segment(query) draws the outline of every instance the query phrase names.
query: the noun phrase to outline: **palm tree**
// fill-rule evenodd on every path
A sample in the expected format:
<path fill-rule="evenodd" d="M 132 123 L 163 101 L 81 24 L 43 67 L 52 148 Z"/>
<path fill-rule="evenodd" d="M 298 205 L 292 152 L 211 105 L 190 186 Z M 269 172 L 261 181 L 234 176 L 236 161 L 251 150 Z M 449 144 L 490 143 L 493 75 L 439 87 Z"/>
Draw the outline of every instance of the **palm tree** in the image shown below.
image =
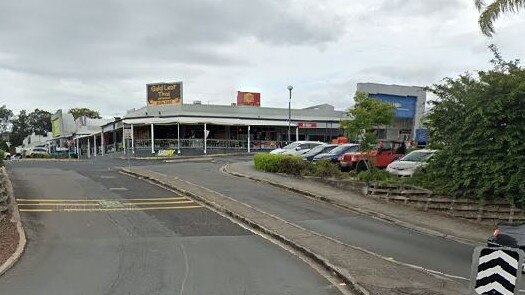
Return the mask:
<path fill-rule="evenodd" d="M 495 0 L 488 4 L 483 0 L 474 0 L 475 4 L 477 8 L 480 12 L 479 24 L 483 33 L 487 36 L 491 37 L 495 32 L 494 25 L 494 21 L 503 13 L 512 12 L 516 12 L 521 9 L 525 9 L 525 0 Z"/>

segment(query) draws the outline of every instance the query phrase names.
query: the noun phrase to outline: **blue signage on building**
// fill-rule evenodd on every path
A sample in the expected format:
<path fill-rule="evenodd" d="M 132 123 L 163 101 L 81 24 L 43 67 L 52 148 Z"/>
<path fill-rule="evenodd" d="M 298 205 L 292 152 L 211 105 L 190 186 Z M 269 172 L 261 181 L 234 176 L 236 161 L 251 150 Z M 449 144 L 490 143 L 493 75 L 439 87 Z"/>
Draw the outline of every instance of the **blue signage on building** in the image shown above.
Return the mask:
<path fill-rule="evenodd" d="M 404 118 L 411 119 L 415 118 L 416 110 L 417 96 L 403 96 L 387 94 L 378 93 L 376 94 L 370 94 L 370 97 L 376 98 L 382 101 L 386 102 L 391 103 L 396 107 L 395 116 L 397 118 Z"/>

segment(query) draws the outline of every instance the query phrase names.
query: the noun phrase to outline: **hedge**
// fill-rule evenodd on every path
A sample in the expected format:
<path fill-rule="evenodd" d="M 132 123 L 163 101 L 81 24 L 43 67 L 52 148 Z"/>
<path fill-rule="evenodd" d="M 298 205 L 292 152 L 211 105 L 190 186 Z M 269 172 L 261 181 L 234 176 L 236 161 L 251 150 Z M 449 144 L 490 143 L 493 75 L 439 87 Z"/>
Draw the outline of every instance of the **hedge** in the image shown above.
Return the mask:
<path fill-rule="evenodd" d="M 342 175 L 337 165 L 333 164 L 326 160 L 322 160 L 315 164 L 304 160 L 297 156 L 277 154 L 259 153 L 255 155 L 254 160 L 255 168 L 262 171 L 276 173 L 284 173 L 294 175 L 329 177 L 341 177 Z"/>
<path fill-rule="evenodd" d="M 0 167 L 3 166 L 4 162 L 5 152 L 4 150 L 0 150 Z"/>

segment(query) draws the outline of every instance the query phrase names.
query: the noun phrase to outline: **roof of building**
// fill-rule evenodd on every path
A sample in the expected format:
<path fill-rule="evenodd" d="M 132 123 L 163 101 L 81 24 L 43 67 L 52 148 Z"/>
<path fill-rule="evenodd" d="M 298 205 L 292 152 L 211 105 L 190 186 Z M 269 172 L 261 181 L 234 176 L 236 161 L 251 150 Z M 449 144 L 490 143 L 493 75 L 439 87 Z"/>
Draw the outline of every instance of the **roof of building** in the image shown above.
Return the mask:
<path fill-rule="evenodd" d="M 135 110 L 130 111 L 124 118 L 128 119 L 150 117 L 172 117 L 176 116 L 183 117 L 232 118 L 238 119 L 267 120 L 287 120 L 288 116 L 288 108 L 276 108 L 248 106 L 228 105 L 187 104 L 171 105 L 148 106 Z M 333 106 L 326 104 L 323 104 L 302 109 L 291 109 L 291 119 L 297 121 L 297 120 L 306 121 L 312 120 L 321 121 L 338 121 L 345 116 L 345 112 L 335 110 Z"/>

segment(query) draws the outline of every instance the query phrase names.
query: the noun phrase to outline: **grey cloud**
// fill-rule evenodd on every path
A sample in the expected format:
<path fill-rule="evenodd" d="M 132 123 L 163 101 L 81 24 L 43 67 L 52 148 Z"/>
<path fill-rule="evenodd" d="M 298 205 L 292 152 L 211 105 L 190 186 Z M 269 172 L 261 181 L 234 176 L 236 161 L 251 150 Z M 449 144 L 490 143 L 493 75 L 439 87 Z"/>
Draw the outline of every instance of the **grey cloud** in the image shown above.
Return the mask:
<path fill-rule="evenodd" d="M 387 14 L 392 16 L 413 17 L 431 17 L 437 14 L 448 14 L 455 11 L 458 12 L 467 6 L 467 2 L 463 0 L 383 0 L 376 12 Z"/>

